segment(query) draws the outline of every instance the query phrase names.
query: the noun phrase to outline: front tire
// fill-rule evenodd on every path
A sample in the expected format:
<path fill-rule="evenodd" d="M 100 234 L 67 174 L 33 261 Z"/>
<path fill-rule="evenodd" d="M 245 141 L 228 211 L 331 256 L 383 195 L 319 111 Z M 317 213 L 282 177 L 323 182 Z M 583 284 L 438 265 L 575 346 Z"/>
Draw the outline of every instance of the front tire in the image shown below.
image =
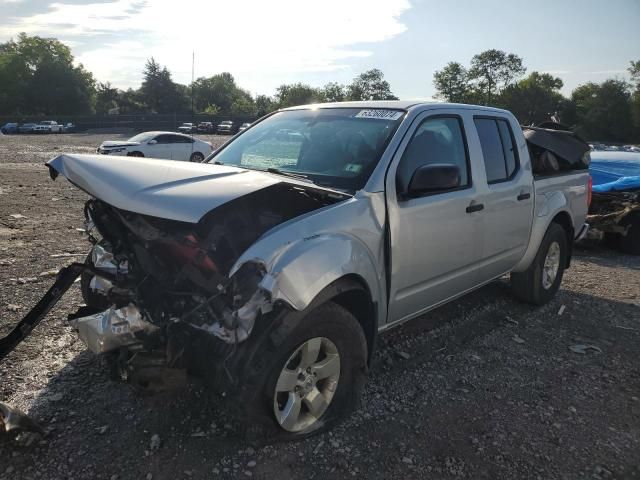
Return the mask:
<path fill-rule="evenodd" d="M 563 227 L 556 223 L 552 223 L 545 234 L 538 251 L 533 261 L 525 272 L 511 272 L 511 287 L 515 297 L 524 302 L 536 305 L 543 305 L 549 302 L 555 295 L 562 281 L 564 270 L 567 263 L 568 247 L 567 234 Z"/>
<path fill-rule="evenodd" d="M 127 156 L 134 157 L 144 157 L 144 155 L 143 153 L 138 151 L 134 151 L 127 154 Z"/>
<path fill-rule="evenodd" d="M 328 302 L 311 311 L 299 320 L 292 322 L 285 317 L 254 357 L 263 359 L 263 368 L 251 375 L 262 379 L 256 382 L 250 380 L 245 384 L 254 386 L 255 395 L 245 394 L 239 403 L 245 405 L 240 414 L 252 429 L 259 425 L 265 437 L 286 440 L 300 439 L 321 432 L 342 419 L 358 406 L 367 371 L 367 343 L 361 325 L 346 309 L 332 302 Z"/>

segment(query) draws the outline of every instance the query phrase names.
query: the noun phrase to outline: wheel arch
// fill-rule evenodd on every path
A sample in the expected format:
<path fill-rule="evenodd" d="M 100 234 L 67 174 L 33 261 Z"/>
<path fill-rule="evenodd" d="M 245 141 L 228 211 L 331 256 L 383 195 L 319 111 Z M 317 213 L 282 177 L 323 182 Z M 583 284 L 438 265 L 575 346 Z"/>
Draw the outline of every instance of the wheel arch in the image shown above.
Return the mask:
<path fill-rule="evenodd" d="M 362 328 L 367 342 L 367 356 L 369 363 L 376 344 L 378 328 L 377 327 L 377 305 L 372 296 L 368 286 L 364 278 L 357 274 L 352 273 L 341 277 L 325 287 L 314 299 L 309 306 L 309 309 L 314 309 L 325 303 L 330 301 L 335 303 L 346 309 L 350 314 L 354 316 Z"/>
<path fill-rule="evenodd" d="M 553 214 L 545 215 L 540 215 L 534 218 L 534 223 L 530 235 L 529 244 L 524 255 L 518 264 L 511 270 L 516 273 L 525 271 L 532 263 L 539 249 L 545 234 L 552 223 L 559 224 L 565 231 L 567 235 L 567 248 L 568 246 L 567 262 L 565 268 L 569 267 L 573 250 L 574 229 L 571 214 L 567 209 L 567 205 L 563 204 L 561 207 L 556 209 Z"/>
<path fill-rule="evenodd" d="M 559 211 L 553 218 L 550 224 L 555 223 L 561 226 L 565 231 L 567 238 L 567 255 L 565 268 L 568 268 L 570 266 L 573 250 L 574 229 L 573 224 L 571 217 L 568 212 L 564 211 Z"/>

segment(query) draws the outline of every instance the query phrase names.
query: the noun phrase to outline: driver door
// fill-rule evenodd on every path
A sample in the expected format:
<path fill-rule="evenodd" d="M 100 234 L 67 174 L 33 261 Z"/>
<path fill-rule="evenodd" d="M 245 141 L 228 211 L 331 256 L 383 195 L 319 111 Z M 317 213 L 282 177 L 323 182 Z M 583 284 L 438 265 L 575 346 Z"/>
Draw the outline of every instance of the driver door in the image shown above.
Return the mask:
<path fill-rule="evenodd" d="M 409 319 L 432 307 L 477 285 L 479 274 L 479 261 L 481 257 L 483 225 L 481 213 L 468 208 L 476 194 L 465 131 L 465 119 L 457 113 L 440 113 L 447 110 L 438 110 L 438 115 L 428 112 L 418 117 L 405 137 L 392 162 L 386 182 L 391 248 L 389 313 L 388 318 L 391 323 Z M 408 195 L 408 186 L 417 167 L 430 164 L 452 164 L 458 167 L 460 172 L 459 186 L 445 191 L 433 191 L 419 195 Z"/>

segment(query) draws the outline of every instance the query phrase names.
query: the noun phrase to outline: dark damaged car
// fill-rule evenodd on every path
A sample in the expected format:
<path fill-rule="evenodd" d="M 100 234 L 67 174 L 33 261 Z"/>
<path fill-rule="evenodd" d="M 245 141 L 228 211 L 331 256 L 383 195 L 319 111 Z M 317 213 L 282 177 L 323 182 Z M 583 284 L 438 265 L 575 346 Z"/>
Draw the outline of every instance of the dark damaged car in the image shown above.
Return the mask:
<path fill-rule="evenodd" d="M 0 359 L 16 347 L 80 275 L 85 305 L 68 319 L 89 349 L 110 359 L 121 377 L 141 386 L 160 384 L 182 371 L 200 376 L 231 400 L 230 407 L 253 429 L 287 437 L 302 436 L 319 431 L 357 406 L 378 332 L 400 324 L 509 272 L 516 297 L 537 305 L 552 299 L 570 262 L 573 239 L 584 234 L 588 192 L 587 160 L 581 146 L 560 158 L 561 175 L 533 176 L 529 147 L 513 115 L 503 110 L 472 106 L 402 102 L 366 102 L 297 107 L 272 114 L 249 128 L 199 164 L 99 155 L 62 155 L 46 163 L 53 179 L 61 175 L 91 196 L 85 205 L 86 229 L 93 246 L 86 262 L 64 267 L 53 287 L 9 335 L 0 341 Z"/>

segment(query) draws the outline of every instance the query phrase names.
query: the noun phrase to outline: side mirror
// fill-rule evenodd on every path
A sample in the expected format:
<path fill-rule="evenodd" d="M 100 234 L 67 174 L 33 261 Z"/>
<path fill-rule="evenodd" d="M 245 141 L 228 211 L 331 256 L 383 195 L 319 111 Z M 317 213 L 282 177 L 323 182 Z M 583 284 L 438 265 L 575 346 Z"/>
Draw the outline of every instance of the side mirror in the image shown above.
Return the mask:
<path fill-rule="evenodd" d="M 453 189 L 460 186 L 460 170 L 458 166 L 451 164 L 429 164 L 418 167 L 414 172 L 409 183 L 407 191 L 407 196 L 412 197 L 434 192 Z"/>
<path fill-rule="evenodd" d="M 148 145 L 154 145 L 158 143 L 157 140 L 153 139 L 149 141 L 148 140 Z"/>

